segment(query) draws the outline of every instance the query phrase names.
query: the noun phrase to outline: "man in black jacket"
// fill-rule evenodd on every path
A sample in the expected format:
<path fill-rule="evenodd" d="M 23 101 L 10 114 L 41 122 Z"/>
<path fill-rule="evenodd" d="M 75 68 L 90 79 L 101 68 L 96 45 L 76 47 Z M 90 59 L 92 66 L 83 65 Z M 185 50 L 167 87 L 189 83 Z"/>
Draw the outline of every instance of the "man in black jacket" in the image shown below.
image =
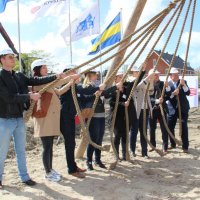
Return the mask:
<path fill-rule="evenodd" d="M 156 135 L 157 121 L 159 121 L 162 134 L 163 148 L 163 152 L 166 153 L 167 153 L 168 143 L 168 133 L 164 125 L 164 124 L 160 109 L 159 104 L 162 104 L 164 111 L 166 121 L 167 119 L 167 107 L 166 102 L 167 101 L 171 93 L 169 88 L 168 91 L 166 88 L 165 92 L 164 99 L 161 98 L 161 94 L 164 86 L 164 82 L 159 79 L 160 72 L 156 70 L 155 72 L 154 79 L 154 90 L 152 95 L 150 95 L 151 104 L 153 109 L 152 114 L 153 115 L 149 117 L 150 141 L 155 148 L 156 146 Z M 149 150 L 152 151 L 152 150 L 153 149 Z"/>
<path fill-rule="evenodd" d="M 54 80 L 58 77 L 55 75 L 43 78 L 27 78 L 24 74 L 20 73 L 16 73 L 12 70 L 15 65 L 15 55 L 11 49 L 7 49 L 0 52 L 0 61 L 2 65 L 2 69 L 0 72 L 0 188 L 2 188 L 2 177 L 4 169 L 4 163 L 7 156 L 8 151 L 11 137 L 13 137 L 15 149 L 18 168 L 19 175 L 23 183 L 27 185 L 36 185 L 35 181 L 31 180 L 27 172 L 26 162 L 25 147 L 26 140 L 25 125 L 23 119 L 23 114 L 24 110 L 28 109 L 30 100 L 37 101 L 40 97 L 40 93 L 28 93 L 28 86 L 38 85 L 45 84 Z"/>
<path fill-rule="evenodd" d="M 170 75 L 171 81 L 169 81 L 169 86 L 171 90 L 172 93 L 169 100 L 167 104 L 169 113 L 168 116 L 168 124 L 169 128 L 174 135 L 174 130 L 176 125 L 177 119 L 179 116 L 178 112 L 178 108 L 177 97 L 179 97 L 180 101 L 181 113 L 182 119 L 181 124 L 182 122 L 182 133 L 181 138 L 183 143 L 182 148 L 184 153 L 188 153 L 189 142 L 188 137 L 188 124 L 187 126 L 188 119 L 188 115 L 190 107 L 189 102 L 187 98 L 190 94 L 190 90 L 188 86 L 186 81 L 183 79 L 179 79 L 179 76 L 178 71 L 176 68 L 172 68 L 170 72 Z M 176 144 L 172 138 L 170 136 L 171 148 L 176 148 Z M 178 88 L 178 87 L 180 83 L 180 88 Z"/>

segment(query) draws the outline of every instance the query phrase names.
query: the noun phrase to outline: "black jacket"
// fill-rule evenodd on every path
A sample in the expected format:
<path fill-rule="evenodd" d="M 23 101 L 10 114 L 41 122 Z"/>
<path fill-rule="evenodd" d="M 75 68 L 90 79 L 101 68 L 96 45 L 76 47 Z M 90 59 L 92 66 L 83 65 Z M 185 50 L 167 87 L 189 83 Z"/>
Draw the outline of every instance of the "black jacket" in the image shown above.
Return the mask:
<path fill-rule="evenodd" d="M 159 109 L 159 104 L 155 104 L 156 99 L 159 99 L 161 97 L 163 86 L 164 88 L 164 82 L 159 80 L 159 82 L 158 80 L 155 84 L 154 82 L 154 93 L 151 95 L 150 96 L 151 104 L 153 109 Z M 163 108 L 165 112 L 168 112 L 166 101 L 169 100 L 170 94 L 171 96 L 171 91 L 168 92 L 165 90 L 163 103 L 162 104 Z"/>
<path fill-rule="evenodd" d="M 76 110 L 73 99 L 71 91 L 71 89 L 69 90 L 60 97 L 61 103 L 61 114 L 65 115 L 67 114 L 71 116 L 72 117 L 74 117 L 76 114 Z M 98 89 L 99 91 L 99 87 L 96 87 L 84 88 L 80 85 L 76 85 L 75 88 L 78 100 L 80 101 L 80 97 L 85 94 L 86 95 L 91 95 L 97 91 Z"/>
<path fill-rule="evenodd" d="M 189 96 L 190 94 L 190 89 L 186 92 L 185 93 L 183 89 L 181 85 L 179 92 L 179 96 L 178 94 L 180 100 L 181 110 L 182 113 L 187 113 L 189 111 L 190 107 L 189 102 L 186 96 Z M 177 107 L 177 98 L 175 95 L 173 98 L 169 98 L 169 100 L 171 104 L 176 111 Z M 175 88 L 172 81 L 169 81 L 169 85 L 171 89 L 171 93 L 172 92 L 176 89 Z M 180 80 L 179 80 L 176 85 L 178 86 L 180 82 Z M 187 83 L 186 81 L 186 86 L 189 88 L 187 84 Z"/>
<path fill-rule="evenodd" d="M 29 108 L 30 102 L 30 98 L 28 94 L 28 86 L 33 86 L 45 84 L 50 82 L 56 79 L 56 76 L 54 75 L 46 77 L 33 77 L 29 78 L 22 73 L 15 73 L 15 71 L 10 72 L 3 69 L 0 72 L 0 118 L 15 118 L 22 117 L 23 115 L 23 111 Z"/>
<path fill-rule="evenodd" d="M 124 88 L 122 92 L 120 92 L 119 103 L 116 118 L 115 126 L 122 129 L 125 127 L 121 124 L 125 124 L 122 122 L 125 122 L 125 108 L 124 104 L 127 100 L 130 94 L 132 88 L 134 84 L 134 80 L 133 82 L 124 82 Z M 134 104 L 133 99 L 131 98 L 128 109 L 129 119 L 129 124 L 132 124 L 133 120 L 137 118 L 136 115 L 136 110 Z M 111 97 L 109 103 L 110 103 L 110 107 L 111 113 L 110 119 L 112 119 L 112 116 L 115 105 L 116 99 L 116 93 L 114 93 Z M 138 80 L 138 84 L 140 83 L 145 74 L 145 71 L 143 71 L 140 76 Z"/>

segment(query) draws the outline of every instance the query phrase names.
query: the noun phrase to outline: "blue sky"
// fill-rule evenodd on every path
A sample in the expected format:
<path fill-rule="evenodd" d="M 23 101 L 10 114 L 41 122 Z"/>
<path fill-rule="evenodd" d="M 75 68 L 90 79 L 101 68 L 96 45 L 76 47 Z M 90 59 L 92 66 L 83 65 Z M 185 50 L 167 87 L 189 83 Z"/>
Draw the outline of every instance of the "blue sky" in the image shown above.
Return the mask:
<path fill-rule="evenodd" d="M 69 48 L 64 42 L 60 34 L 61 30 L 67 27 L 68 23 L 68 16 L 64 15 L 60 17 L 45 17 L 40 19 L 34 20 L 30 10 L 33 7 L 40 1 L 34 1 L 20 0 L 21 37 L 21 42 L 22 52 L 29 52 L 32 50 L 43 50 L 53 55 L 52 62 L 58 64 L 55 70 L 56 71 L 62 70 L 64 66 L 70 63 Z M 100 0 L 101 22 L 101 29 L 103 30 L 117 14 L 122 7 L 123 25 L 123 29 L 125 29 L 133 9 L 137 1 L 138 0 Z M 17 31 L 17 9 L 16 0 L 8 3 L 7 6 L 6 11 L 0 15 L 0 20 L 9 35 L 14 42 L 16 48 L 18 48 Z M 191 64 L 191 66 L 195 68 L 200 66 L 200 39 L 200 27 L 196 20 L 200 18 L 200 11 L 196 11 L 195 21 L 191 43 L 191 46 L 188 60 Z M 76 42 L 73 42 L 73 64 L 79 64 L 93 57 L 87 55 L 91 46 L 91 40 L 97 35 L 93 35 L 82 39 Z M 139 23 L 139 26 L 152 17 L 167 6 L 170 1 L 166 0 L 153 0 L 155 1 L 148 0 Z M 72 20 L 79 16 L 83 10 L 87 8 L 95 2 L 95 0 L 71 0 L 71 16 Z M 176 40 L 180 30 L 181 24 L 179 23 L 173 36 L 173 37 L 166 50 L 170 53 L 172 53 L 175 47 Z M 178 55 L 184 58 L 186 43 L 187 43 L 188 29 L 188 25 L 183 35 Z M 2 37 L 0 37 L 0 49 L 8 47 L 7 46 Z M 161 49 L 164 43 L 165 36 L 161 40 L 156 48 Z M 140 65 L 146 54 L 145 53 L 137 64 Z M 131 61 L 130 59 L 127 63 L 128 65 Z M 109 66 L 109 63 L 103 67 Z M 186 0 L 187 5 L 189 0 Z M 197 9 L 200 7 L 197 4 Z M 148 47 L 146 51 L 148 53 Z M 182 14 L 181 18 L 183 18 Z"/>

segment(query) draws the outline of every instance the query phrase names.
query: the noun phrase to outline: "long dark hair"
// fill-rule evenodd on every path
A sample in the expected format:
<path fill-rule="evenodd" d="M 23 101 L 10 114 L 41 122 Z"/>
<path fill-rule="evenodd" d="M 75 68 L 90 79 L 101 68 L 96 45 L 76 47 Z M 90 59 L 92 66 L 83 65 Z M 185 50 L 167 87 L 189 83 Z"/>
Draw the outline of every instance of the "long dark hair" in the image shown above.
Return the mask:
<path fill-rule="evenodd" d="M 42 66 L 36 66 L 33 70 L 34 73 L 33 74 L 34 78 L 36 75 L 37 77 L 41 77 L 41 75 L 40 71 Z"/>

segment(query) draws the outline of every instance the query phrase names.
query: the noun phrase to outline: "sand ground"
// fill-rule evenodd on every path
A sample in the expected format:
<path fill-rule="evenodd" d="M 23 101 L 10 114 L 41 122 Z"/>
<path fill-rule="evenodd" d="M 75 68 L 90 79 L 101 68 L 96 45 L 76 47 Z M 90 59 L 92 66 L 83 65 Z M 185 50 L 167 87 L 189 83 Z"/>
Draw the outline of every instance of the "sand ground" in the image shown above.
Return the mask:
<path fill-rule="evenodd" d="M 200 141 L 199 137 L 200 129 L 200 114 L 199 109 L 191 112 L 189 123 L 190 147 L 190 154 L 184 154 L 180 148 L 170 151 L 166 156 L 161 157 L 154 152 L 149 153 L 150 159 L 145 159 L 141 157 L 139 140 L 137 144 L 137 157 L 131 158 L 131 162 L 119 162 L 115 170 L 105 170 L 95 167 L 94 171 L 86 173 L 86 178 L 81 180 L 73 177 L 67 174 L 66 163 L 63 143 L 54 146 L 54 159 L 53 164 L 55 169 L 61 173 L 64 178 L 58 183 L 49 182 L 44 179 L 44 171 L 41 159 L 41 144 L 37 141 L 31 140 L 32 147 L 29 140 L 27 148 L 27 163 L 29 173 L 34 180 L 39 183 L 33 187 L 28 187 L 23 185 L 18 177 L 15 156 L 11 153 L 5 164 L 4 184 L 5 186 L 3 191 L 0 191 L 0 200 L 26 200 L 30 199 L 37 200 L 76 200 L 80 199 L 89 200 L 138 200 L 163 200 L 167 199 L 174 200 L 195 200 L 200 199 Z M 102 159 L 108 167 L 113 160 L 113 155 L 109 152 L 102 152 Z M 158 147 L 161 148 L 161 135 L 159 127 L 157 133 L 158 143 Z M 85 168 L 85 159 L 77 160 L 78 166 Z M 107 131 L 103 142 L 109 144 L 109 132 Z M 81 139 L 77 138 L 77 145 Z M 178 136 L 178 129 L 176 132 Z"/>

